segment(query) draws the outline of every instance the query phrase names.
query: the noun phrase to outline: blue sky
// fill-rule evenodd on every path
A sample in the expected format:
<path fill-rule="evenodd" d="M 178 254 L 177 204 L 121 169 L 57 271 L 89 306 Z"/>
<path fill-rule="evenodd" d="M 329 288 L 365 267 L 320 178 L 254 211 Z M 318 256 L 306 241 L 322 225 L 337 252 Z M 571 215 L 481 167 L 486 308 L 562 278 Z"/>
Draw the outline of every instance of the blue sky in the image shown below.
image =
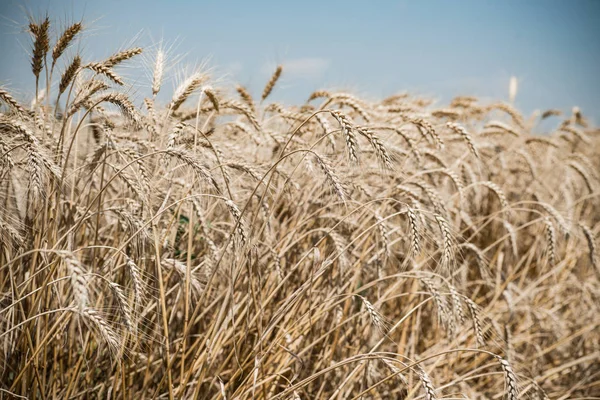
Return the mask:
<path fill-rule="evenodd" d="M 171 56 L 180 60 L 179 66 L 197 65 L 205 60 L 222 86 L 235 82 L 248 86 L 257 96 L 277 63 L 284 64 L 284 74 L 272 99 L 288 102 L 303 101 L 314 89 L 331 88 L 349 90 L 368 97 L 378 97 L 404 91 L 435 97 L 444 103 L 457 94 L 475 95 L 487 99 L 507 99 L 509 78 L 514 75 L 519 83 L 516 105 L 528 114 L 536 109 L 558 108 L 569 111 L 576 104 L 587 115 L 600 123 L 600 0 L 568 0 L 488 1 L 484 0 L 370 1 L 193 1 L 107 0 L 33 1 L 2 0 L 0 6 L 0 82 L 16 90 L 21 98 L 31 97 L 34 83 L 26 53 L 30 45 L 28 36 L 24 33 L 27 11 L 39 16 L 47 12 L 62 25 L 83 18 L 88 28 L 78 47 L 88 60 L 99 60 L 133 43 L 150 49 L 161 40 L 169 47 Z M 135 94 L 141 98 L 149 93 L 149 81 L 139 64 L 120 71 L 129 81 L 142 85 Z M 182 68 L 172 68 L 171 75 L 175 76 Z M 165 87 L 171 91 L 176 78 Z"/>

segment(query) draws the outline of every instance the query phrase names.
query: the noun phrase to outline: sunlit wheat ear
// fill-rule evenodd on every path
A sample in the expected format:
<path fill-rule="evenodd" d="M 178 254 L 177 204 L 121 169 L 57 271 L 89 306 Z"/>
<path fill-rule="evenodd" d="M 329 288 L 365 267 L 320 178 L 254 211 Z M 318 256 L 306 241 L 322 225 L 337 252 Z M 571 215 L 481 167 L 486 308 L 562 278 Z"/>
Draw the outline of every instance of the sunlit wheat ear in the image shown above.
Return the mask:
<path fill-rule="evenodd" d="M 143 49 L 139 47 L 134 48 L 130 49 L 119 52 L 113 55 L 107 59 L 102 62 L 103 65 L 109 68 L 111 68 L 123 62 L 132 58 L 133 57 L 142 53 Z"/>
<path fill-rule="evenodd" d="M 592 193 L 594 192 L 594 188 L 592 183 L 592 179 L 586 169 L 582 165 L 575 161 L 570 161 L 567 165 L 577 172 L 578 175 L 580 175 L 589 191 Z"/>
<path fill-rule="evenodd" d="M 530 137 L 526 139 L 525 138 L 525 143 L 529 145 L 533 145 L 538 144 L 557 149 L 560 147 L 553 139 L 549 137 L 539 136 L 533 136 L 535 137 Z"/>
<path fill-rule="evenodd" d="M 75 76 L 81 65 L 81 58 L 77 54 L 72 61 L 62 75 L 59 84 L 59 95 L 63 94 L 69 86 L 73 80 Z"/>
<path fill-rule="evenodd" d="M 382 360 L 386 365 L 392 372 L 402 383 L 402 384 L 407 386 L 408 385 L 408 381 L 404 375 L 405 374 L 402 374 L 400 369 L 394 365 L 394 363 L 389 360 L 385 358 L 382 358 Z"/>
<path fill-rule="evenodd" d="M 410 182 L 414 185 L 422 189 L 425 193 L 429 199 L 434 208 L 434 212 L 439 215 L 444 215 L 448 213 L 445 206 L 437 191 L 429 184 L 422 180 L 419 180 L 415 182 Z"/>
<path fill-rule="evenodd" d="M 442 261 L 442 266 L 445 271 L 448 271 L 451 266 L 454 255 L 454 249 L 452 235 L 450 228 L 447 221 L 443 217 L 439 215 L 435 215 L 435 218 L 438 224 L 442 237 L 443 244 Z"/>
<path fill-rule="evenodd" d="M 222 103 L 220 108 L 228 108 L 236 111 L 240 113 L 245 116 L 252 125 L 257 131 L 261 131 L 261 127 L 259 122 L 256 116 L 248 106 L 243 103 L 236 101 L 231 100 Z"/>
<path fill-rule="evenodd" d="M 558 116 L 562 115 L 562 111 L 555 109 L 550 109 L 545 111 L 541 114 L 540 119 L 546 119 L 553 116 Z"/>
<path fill-rule="evenodd" d="M 405 132 L 403 130 L 393 127 L 384 127 L 384 129 L 390 129 L 392 130 L 400 136 L 406 142 L 414 157 L 417 164 L 421 164 L 421 154 L 413 139 Z"/>
<path fill-rule="evenodd" d="M 519 394 L 516 376 L 513 371 L 510 365 L 506 360 L 499 356 L 495 356 L 495 357 L 501 366 L 504 376 L 507 396 L 508 400 L 517 400 Z"/>
<path fill-rule="evenodd" d="M 175 149 L 175 146 L 180 134 L 182 133 L 185 127 L 185 124 L 180 122 L 176 124 L 169 134 L 167 140 L 166 148 L 167 150 L 171 150 Z"/>
<path fill-rule="evenodd" d="M 522 134 L 516 129 L 507 124 L 500 121 L 490 121 L 483 127 L 485 128 L 494 129 L 498 129 L 518 137 Z"/>
<path fill-rule="evenodd" d="M 279 254 L 271 247 L 269 247 L 269 252 L 271 256 L 275 270 L 276 274 L 280 282 L 284 277 L 284 275 L 281 267 L 281 263 Z"/>
<path fill-rule="evenodd" d="M 574 106 L 572 109 L 572 115 L 571 119 L 572 123 L 576 124 L 582 127 L 587 128 L 589 124 L 587 120 L 583 115 L 580 108 L 578 106 Z"/>
<path fill-rule="evenodd" d="M 503 225 L 507 232 L 508 233 L 511 247 L 513 256 L 516 257 L 518 256 L 518 247 L 517 232 L 513 225 L 512 225 L 506 221 L 503 221 Z"/>
<path fill-rule="evenodd" d="M 496 103 L 487 107 L 489 111 L 496 109 L 502 111 L 506 113 L 511 117 L 513 121 L 519 128 L 523 129 L 525 126 L 522 116 L 512 107 L 510 105 L 503 103 Z"/>
<path fill-rule="evenodd" d="M 464 185 L 459 175 L 451 169 L 449 168 L 443 168 L 440 172 L 448 176 L 454 185 L 457 191 L 459 198 L 459 206 L 461 202 L 462 204 L 462 196 L 464 189 Z"/>
<path fill-rule="evenodd" d="M 409 233 L 410 241 L 411 249 L 410 247 L 411 257 L 417 257 L 421 252 L 419 231 L 418 230 L 418 218 L 416 212 L 413 208 L 407 207 L 407 214 L 409 225 Z"/>
<path fill-rule="evenodd" d="M 10 106 L 13 109 L 19 114 L 21 115 L 21 116 L 26 114 L 26 112 L 24 108 L 16 101 L 6 89 L 2 87 L 0 87 L 0 99 Z"/>
<path fill-rule="evenodd" d="M 512 75 L 509 81 L 509 102 L 514 103 L 518 90 L 518 81 L 517 77 L 513 76 Z"/>
<path fill-rule="evenodd" d="M 419 365 L 415 365 L 416 371 L 425 393 L 425 400 L 438 400 L 435 393 L 435 389 L 433 386 L 431 379 L 424 369 Z"/>
<path fill-rule="evenodd" d="M 520 148 L 515 152 L 521 156 L 527 165 L 530 171 L 532 178 L 535 179 L 537 178 L 537 171 L 536 164 L 531 155 L 525 148 Z"/>
<path fill-rule="evenodd" d="M 585 168 L 586 171 L 593 180 L 594 181 L 600 181 L 600 176 L 596 170 L 595 164 L 586 156 L 580 153 L 574 153 L 569 156 L 569 158 L 575 161 L 580 165 Z"/>
<path fill-rule="evenodd" d="M 475 146 L 471 135 L 467 132 L 465 128 L 457 124 L 452 122 L 448 122 L 447 125 L 451 130 L 458 134 L 464 139 L 468 146 L 471 152 L 476 158 L 480 158 L 479 154 Z"/>
<path fill-rule="evenodd" d="M 100 333 L 100 334 L 111 350 L 112 352 L 116 352 L 119 346 L 120 342 L 120 337 L 109 324 L 106 320 L 98 311 L 93 308 L 89 307 L 85 307 L 80 310 L 80 315 L 84 317 L 85 321 L 89 323 L 96 331 Z"/>
<path fill-rule="evenodd" d="M 143 159 L 141 158 L 139 153 L 130 148 L 123 148 L 121 151 L 125 154 L 132 160 L 134 161 L 138 168 L 139 173 L 141 178 L 141 185 L 145 193 L 149 193 L 150 189 L 150 176 Z"/>
<path fill-rule="evenodd" d="M 323 90 L 319 90 L 312 93 L 307 100 L 307 102 L 309 102 L 315 99 L 320 98 L 327 98 L 331 97 L 331 94 L 327 91 Z"/>
<path fill-rule="evenodd" d="M 472 96 L 468 96 L 462 95 L 461 96 L 457 96 L 453 98 L 450 102 L 450 107 L 455 107 L 468 108 L 474 106 L 472 105 L 478 101 L 477 97 Z"/>
<path fill-rule="evenodd" d="M 322 157 L 315 155 L 315 159 L 317 163 L 320 167 L 324 174 L 328 183 L 332 189 L 333 192 L 339 197 L 341 201 L 346 201 L 347 197 L 347 192 L 342 182 L 329 163 Z"/>
<path fill-rule="evenodd" d="M 465 248 L 471 250 L 475 254 L 476 262 L 482 278 L 487 280 L 493 278 L 487 261 L 485 255 L 482 250 L 472 243 L 465 242 L 460 244 L 460 248 Z"/>
<path fill-rule="evenodd" d="M 148 116 L 149 116 L 152 123 L 156 124 L 157 117 L 156 112 L 155 105 L 153 100 L 149 98 L 144 98 L 144 104 L 148 112 Z"/>
<path fill-rule="evenodd" d="M 341 126 L 341 129 L 345 139 L 350 161 L 354 162 L 358 162 L 358 144 L 356 136 L 354 132 L 353 127 L 348 117 L 339 111 L 330 111 L 331 114 Z"/>
<path fill-rule="evenodd" d="M 430 293 L 435 302 L 436 307 L 438 316 L 438 323 L 446 325 L 449 320 L 449 317 L 445 301 L 441 294 L 437 285 L 433 280 L 428 277 L 421 277 L 420 280 L 425 287 L 428 293 Z"/>
<path fill-rule="evenodd" d="M 164 258 L 161 262 L 165 267 L 172 270 L 177 273 L 182 283 L 186 283 L 186 279 L 189 279 L 192 291 L 191 295 L 198 297 L 203 291 L 204 287 L 196 275 L 193 273 L 191 273 L 188 278 L 187 266 L 186 264 L 178 260 L 170 258 Z"/>
<path fill-rule="evenodd" d="M 257 171 L 255 168 L 250 165 L 240 161 L 228 161 L 222 164 L 226 165 L 229 168 L 244 172 L 251 176 L 257 182 L 261 181 L 262 172 Z M 220 154 L 221 159 L 224 160 L 224 156 Z"/>
<path fill-rule="evenodd" d="M 53 59 L 52 64 L 54 66 L 59 58 L 73 41 L 76 35 L 83 29 L 82 23 L 78 22 L 71 25 L 65 30 L 57 41 L 53 49 L 52 54 Z"/>
<path fill-rule="evenodd" d="M 377 158 L 381 164 L 384 168 L 389 170 L 393 169 L 392 160 L 387 149 L 383 144 L 380 139 L 375 133 L 375 132 L 367 127 L 355 127 L 355 130 L 367 138 L 369 142 L 375 151 Z"/>
<path fill-rule="evenodd" d="M 102 63 L 93 62 L 86 65 L 83 67 L 93 71 L 100 75 L 102 75 L 106 77 L 113 82 L 119 85 L 124 85 L 124 81 L 113 71 L 109 67 Z"/>
<path fill-rule="evenodd" d="M 23 244 L 24 240 L 23 237 L 19 231 L 9 223 L 3 220 L 0 215 L 0 238 L 3 243 L 10 243 L 11 240 L 19 246 Z"/>
<path fill-rule="evenodd" d="M 165 62 L 165 54 L 162 49 L 158 49 L 156 53 L 155 61 L 154 65 L 152 87 L 152 91 L 153 97 L 157 95 L 162 85 L 164 72 Z"/>
<path fill-rule="evenodd" d="M 240 242 L 243 247 L 248 241 L 247 231 L 244 222 L 242 218 L 241 212 L 235 203 L 228 199 L 224 201 L 227 208 L 233 217 L 234 219 L 234 223 L 236 226 L 235 231 L 237 236 Z"/>
<path fill-rule="evenodd" d="M 71 284 L 73 289 L 73 293 L 76 303 L 78 306 L 79 310 L 83 310 L 88 305 L 89 299 L 88 287 L 89 283 L 86 277 L 86 273 L 80 261 L 71 253 L 66 251 L 59 254 L 64 261 L 67 268 L 67 271 L 71 278 Z"/>
<path fill-rule="evenodd" d="M 83 107 L 91 107 L 90 98 L 97 93 L 103 91 L 109 87 L 106 83 L 97 80 L 93 80 L 88 82 L 87 86 L 81 90 L 78 94 L 76 100 L 71 105 L 68 110 L 68 116 L 73 115 Z"/>
<path fill-rule="evenodd" d="M 586 144 L 590 144 L 593 142 L 592 141 L 589 136 L 583 133 L 582 131 L 571 126 L 565 126 L 560 128 L 561 131 L 569 133 L 576 137 L 578 140 Z"/>
<path fill-rule="evenodd" d="M 348 265 L 348 255 L 346 250 L 347 242 L 343 236 L 335 230 L 328 231 L 328 233 L 336 253 L 338 257 L 338 261 L 340 266 L 342 270 L 346 269 Z"/>
<path fill-rule="evenodd" d="M 36 87 L 39 76 L 43 68 L 44 60 L 49 50 L 49 31 L 50 21 L 47 15 L 39 25 L 32 22 L 29 25 L 29 29 L 33 37 L 33 48 L 31 65 L 33 74 L 36 78 Z"/>
<path fill-rule="evenodd" d="M 597 249 L 596 242 L 593 231 L 587 226 L 581 223 L 579 225 L 586 239 L 589 251 L 589 256 L 592 266 L 596 268 L 599 273 L 600 271 L 599 267 L 597 263 Z"/>
<path fill-rule="evenodd" d="M 488 181 L 482 181 L 478 183 L 486 187 L 492 191 L 497 197 L 500 202 L 501 205 L 504 210 L 509 210 L 510 207 L 505 194 L 503 190 L 496 184 L 494 182 Z"/>
<path fill-rule="evenodd" d="M 485 347 L 485 337 L 483 333 L 479 311 L 479 308 L 475 302 L 468 297 L 465 297 L 464 299 L 471 314 L 472 321 L 477 343 L 481 347 Z"/>
<path fill-rule="evenodd" d="M 452 306 L 455 313 L 461 325 L 463 325 L 466 320 L 466 316 L 462 305 L 461 296 L 453 285 L 449 284 L 448 287 L 449 287 L 452 300 Z"/>
<path fill-rule="evenodd" d="M 177 87 L 173 96 L 170 106 L 172 112 L 176 111 L 190 96 L 195 91 L 200 88 L 203 83 L 208 79 L 208 75 L 198 72 L 185 79 L 178 87 Z"/>
<path fill-rule="evenodd" d="M 372 119 L 368 112 L 366 110 L 355 97 L 347 94 L 338 95 L 332 96 L 332 100 L 342 106 L 348 106 L 358 114 L 365 122 L 365 123 L 369 123 Z"/>
<path fill-rule="evenodd" d="M 116 105 L 120 110 L 124 117 L 125 117 L 134 124 L 134 127 L 138 128 L 142 126 L 142 119 L 137 109 L 124 93 L 110 93 L 93 100 L 94 103 L 107 102 Z"/>
<path fill-rule="evenodd" d="M 539 205 L 556 221 L 560 230 L 564 234 L 568 234 L 569 232 L 569 228 L 564 218 L 554 207 L 547 203 L 542 202 L 538 202 Z"/>
<path fill-rule="evenodd" d="M 135 333 L 135 329 L 133 317 L 133 311 L 130 306 L 127 298 L 122 288 L 117 284 L 113 282 L 109 282 L 109 285 L 115 296 L 119 305 L 119 307 L 123 315 L 124 320 L 128 330 L 132 333 Z"/>
<path fill-rule="evenodd" d="M 202 91 L 210 101 L 213 106 L 214 110 L 218 112 L 219 110 L 219 100 L 215 91 L 211 86 L 203 86 Z"/>
<path fill-rule="evenodd" d="M 266 85 L 263 91 L 261 99 L 263 101 L 269 96 L 276 84 L 280 77 L 282 73 L 283 69 L 282 65 L 278 65 L 275 71 Z"/>
<path fill-rule="evenodd" d="M 335 151 L 335 140 L 333 135 L 329 135 L 329 134 L 332 130 L 331 125 L 327 119 L 323 114 L 317 113 L 319 114 L 315 114 L 315 118 L 323 130 L 323 134 L 326 135 L 325 139 L 331 148 L 332 151 Z"/>
<path fill-rule="evenodd" d="M 554 265 L 556 260 L 556 235 L 553 223 L 549 217 L 544 217 L 545 234 L 546 238 L 547 246 L 547 254 L 550 265 Z"/>
<path fill-rule="evenodd" d="M 385 255 L 386 257 L 390 257 L 391 253 L 391 244 L 389 238 L 389 229 L 384 219 L 376 212 L 375 215 L 375 220 L 376 220 L 380 238 L 383 243 L 384 247 Z"/>
<path fill-rule="evenodd" d="M 136 305 L 141 306 L 144 301 L 146 297 L 146 288 L 144 284 L 142 279 L 142 275 L 141 271 L 136 263 L 129 257 L 125 255 L 126 259 L 126 266 L 129 272 L 133 284 L 135 300 Z"/>
<path fill-rule="evenodd" d="M 243 86 L 240 85 L 236 86 L 236 90 L 242 100 L 249 108 L 252 112 L 255 112 L 255 108 L 254 101 L 251 95 L 247 89 Z"/>
<path fill-rule="evenodd" d="M 384 334 L 388 329 L 387 325 L 384 318 L 374 306 L 366 298 L 362 296 L 358 296 L 364 305 L 372 324 L 379 330 Z"/>
<path fill-rule="evenodd" d="M 166 156 L 172 157 L 181 161 L 189 167 L 193 169 L 199 176 L 203 178 L 210 183 L 214 187 L 217 192 L 221 192 L 220 188 L 218 184 L 211 174 L 210 171 L 193 156 L 192 153 L 179 149 L 175 149 L 169 150 L 168 148 L 165 152 Z"/>
<path fill-rule="evenodd" d="M 24 148 L 26 152 L 28 169 L 30 174 L 30 179 L 28 183 L 29 187 L 33 192 L 35 199 L 43 197 L 46 193 L 45 186 L 45 182 L 46 172 L 48 172 L 56 178 L 58 178 L 60 171 L 49 156 L 46 155 L 42 148 L 38 139 L 30 129 L 25 124 L 18 120 L 11 120 L 9 121 L 0 123 L 0 127 L 6 126 L 7 128 L 16 132 L 22 135 L 25 141 Z"/>
<path fill-rule="evenodd" d="M 444 148 L 444 142 L 431 123 L 422 118 L 410 118 L 409 121 L 418 127 L 424 130 L 434 141 L 439 150 Z"/>

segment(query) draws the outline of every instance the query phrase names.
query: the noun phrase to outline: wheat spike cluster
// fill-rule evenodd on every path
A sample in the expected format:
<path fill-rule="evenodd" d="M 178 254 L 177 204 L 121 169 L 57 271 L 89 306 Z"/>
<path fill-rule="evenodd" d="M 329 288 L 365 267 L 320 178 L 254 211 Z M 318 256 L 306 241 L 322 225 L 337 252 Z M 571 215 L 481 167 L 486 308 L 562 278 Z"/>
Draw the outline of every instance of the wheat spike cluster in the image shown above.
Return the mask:
<path fill-rule="evenodd" d="M 3 84 L 0 93 L 0 398 L 39 399 L 519 399 L 597 398 L 600 392 L 600 269 L 597 242 L 600 226 L 600 134 L 577 108 L 565 116 L 554 109 L 524 116 L 511 104 L 461 96 L 444 105 L 409 93 L 369 100 L 352 93 L 322 90 L 308 94 L 306 103 L 295 106 L 270 102 L 286 75 L 285 63 L 277 67 L 261 92 L 253 93 L 243 86 L 227 84 L 203 70 L 193 71 L 168 95 L 169 53 L 161 49 L 126 48 L 103 60 L 88 60 L 76 50 L 86 27 L 81 21 L 61 30 L 48 17 L 30 22 L 32 83 L 37 93 L 31 105 Z M 127 65 L 148 59 L 149 81 L 130 86 Z"/>

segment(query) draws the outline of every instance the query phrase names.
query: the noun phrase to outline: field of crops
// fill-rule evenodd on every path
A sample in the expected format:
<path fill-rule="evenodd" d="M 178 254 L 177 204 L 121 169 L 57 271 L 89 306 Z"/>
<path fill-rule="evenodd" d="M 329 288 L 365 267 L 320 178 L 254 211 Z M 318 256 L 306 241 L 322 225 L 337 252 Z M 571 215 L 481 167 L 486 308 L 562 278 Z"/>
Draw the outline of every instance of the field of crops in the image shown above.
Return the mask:
<path fill-rule="evenodd" d="M 552 109 L 524 116 L 509 102 L 492 102 L 462 95 L 443 105 L 407 92 L 379 100 L 325 90 L 307 94 L 306 103 L 292 106 L 269 101 L 286 66 L 279 66 L 260 94 L 220 83 L 201 69 L 186 76 L 166 102 L 159 101 L 170 60 L 163 48 L 130 48 L 101 61 L 82 59 L 72 45 L 84 27 L 78 22 L 62 30 L 47 18 L 30 22 L 32 81 L 36 80 L 36 99 L 25 102 L 3 85 L 0 93 L 0 398 L 59 399 L 445 399 L 590 399 L 600 395 L 600 269 L 596 239 L 600 230 L 600 133 L 576 107 L 568 115 Z M 131 88 L 119 71 L 141 56 L 150 60 L 151 80 Z"/>

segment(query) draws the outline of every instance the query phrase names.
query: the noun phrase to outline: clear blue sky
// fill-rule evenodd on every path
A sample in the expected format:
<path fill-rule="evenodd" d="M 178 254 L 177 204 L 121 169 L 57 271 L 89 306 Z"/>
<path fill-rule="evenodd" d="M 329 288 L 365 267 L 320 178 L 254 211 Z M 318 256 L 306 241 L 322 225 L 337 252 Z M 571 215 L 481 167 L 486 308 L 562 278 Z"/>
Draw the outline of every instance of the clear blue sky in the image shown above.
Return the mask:
<path fill-rule="evenodd" d="M 516 105 L 528 113 L 535 109 L 556 108 L 567 110 L 577 104 L 587 116 L 600 121 L 600 0 L 394 1 L 250 1 L 50 0 L 34 1 L 0 0 L 0 82 L 16 90 L 22 98 L 32 95 L 33 79 L 25 51 L 30 45 L 28 36 L 23 33 L 27 11 L 40 15 L 47 12 L 63 24 L 83 18 L 89 28 L 79 47 L 88 60 L 98 60 L 131 43 L 130 39 L 138 35 L 134 43 L 143 47 L 155 44 L 161 39 L 172 48 L 171 55 L 184 57 L 181 63 L 194 65 L 206 59 L 223 85 L 239 81 L 258 94 L 276 64 L 284 64 L 284 75 L 273 99 L 290 102 L 304 100 L 314 89 L 327 88 L 349 89 L 365 96 L 381 96 L 407 90 L 446 101 L 456 94 L 471 94 L 486 98 L 507 98 L 509 77 L 513 75 L 520 81 Z M 149 81 L 142 70 L 133 67 L 119 72 L 130 80 L 143 85 L 136 93 L 140 98 L 149 92 Z"/>

